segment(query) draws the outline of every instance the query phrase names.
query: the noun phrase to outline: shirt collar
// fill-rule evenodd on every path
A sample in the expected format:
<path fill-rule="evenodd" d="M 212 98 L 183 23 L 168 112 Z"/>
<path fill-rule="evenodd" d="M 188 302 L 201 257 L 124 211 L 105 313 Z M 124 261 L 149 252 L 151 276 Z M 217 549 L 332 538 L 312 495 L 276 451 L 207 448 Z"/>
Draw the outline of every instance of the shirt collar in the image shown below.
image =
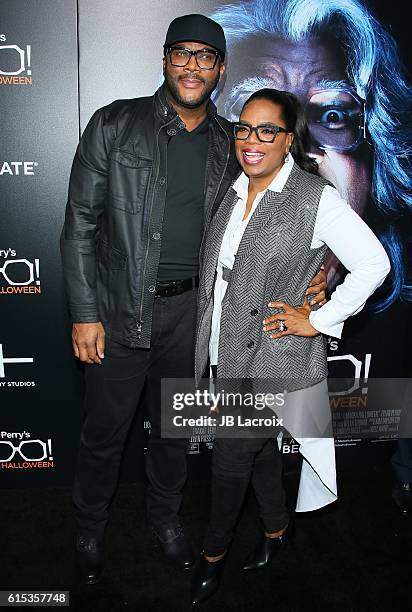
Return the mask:
<path fill-rule="evenodd" d="M 289 153 L 281 169 L 266 189 L 275 192 L 280 192 L 282 191 L 294 165 L 294 161 L 292 155 Z M 247 197 L 248 191 L 249 179 L 243 171 L 233 184 L 233 188 L 239 197 L 243 199 Z"/>

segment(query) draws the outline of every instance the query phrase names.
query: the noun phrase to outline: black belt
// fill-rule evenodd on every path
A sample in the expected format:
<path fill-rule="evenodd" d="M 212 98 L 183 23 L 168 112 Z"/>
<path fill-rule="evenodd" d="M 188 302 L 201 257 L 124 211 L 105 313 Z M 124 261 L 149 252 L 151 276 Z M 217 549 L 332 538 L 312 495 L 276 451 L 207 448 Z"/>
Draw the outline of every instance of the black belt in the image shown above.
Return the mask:
<path fill-rule="evenodd" d="M 155 298 L 160 297 L 168 297 L 178 295 L 190 290 L 199 286 L 199 276 L 188 278 L 183 280 L 171 281 L 158 281 L 156 284 Z"/>

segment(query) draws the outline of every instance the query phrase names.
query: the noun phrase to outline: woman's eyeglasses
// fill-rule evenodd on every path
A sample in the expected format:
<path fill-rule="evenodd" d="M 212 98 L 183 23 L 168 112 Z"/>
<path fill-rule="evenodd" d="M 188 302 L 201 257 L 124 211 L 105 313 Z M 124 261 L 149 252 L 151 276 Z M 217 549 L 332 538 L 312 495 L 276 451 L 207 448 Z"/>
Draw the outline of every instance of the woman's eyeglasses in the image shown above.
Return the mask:
<path fill-rule="evenodd" d="M 247 140 L 254 131 L 260 142 L 273 143 L 278 133 L 288 133 L 288 130 L 275 124 L 267 123 L 254 127 L 246 123 L 240 122 L 234 124 L 234 135 L 236 140 Z"/>

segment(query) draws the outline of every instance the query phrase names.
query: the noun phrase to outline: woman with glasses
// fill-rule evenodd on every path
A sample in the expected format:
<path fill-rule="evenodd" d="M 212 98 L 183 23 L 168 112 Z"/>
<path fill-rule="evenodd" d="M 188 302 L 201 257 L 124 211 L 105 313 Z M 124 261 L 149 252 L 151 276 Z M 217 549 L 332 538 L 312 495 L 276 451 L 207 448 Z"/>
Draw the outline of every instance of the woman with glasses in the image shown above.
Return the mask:
<path fill-rule="evenodd" d="M 217 384 L 228 382 L 238 390 L 246 388 L 264 392 L 268 411 L 272 410 L 268 391 L 284 391 L 285 404 L 272 409 L 284 418 L 282 424 L 299 443 L 303 460 L 297 508 L 300 512 L 316 509 L 336 500 L 336 478 L 327 389 L 327 360 L 324 334 L 340 337 L 344 320 L 362 309 L 366 301 L 389 273 L 389 260 L 381 244 L 369 228 L 328 182 L 317 174 L 317 164 L 306 154 L 308 131 L 302 108 L 293 93 L 263 88 L 248 99 L 234 128 L 236 154 L 243 171 L 230 188 L 214 217 L 201 251 L 202 271 L 199 288 L 195 375 L 199 382 L 209 359 Z M 264 528 L 261 540 L 242 569 L 251 570 L 266 567 L 291 533 L 291 523 L 281 479 L 282 465 L 276 438 L 277 431 L 250 427 L 247 437 L 241 427 L 224 438 L 217 427 L 213 453 L 211 514 L 201 558 L 195 569 L 191 595 L 193 604 L 203 601 L 216 592 L 227 553 L 248 485 L 252 482 Z M 301 306 L 308 281 L 324 260 L 329 248 L 349 272 L 323 307 L 312 311 L 307 303 Z"/>

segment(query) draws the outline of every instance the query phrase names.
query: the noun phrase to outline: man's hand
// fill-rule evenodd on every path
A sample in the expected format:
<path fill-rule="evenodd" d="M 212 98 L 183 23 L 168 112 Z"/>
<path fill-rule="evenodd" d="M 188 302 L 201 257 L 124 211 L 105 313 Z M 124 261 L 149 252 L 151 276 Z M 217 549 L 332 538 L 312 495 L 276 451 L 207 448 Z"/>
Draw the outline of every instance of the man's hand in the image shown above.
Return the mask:
<path fill-rule="evenodd" d="M 74 355 L 83 362 L 90 364 L 94 363 L 101 364 L 104 357 L 105 337 L 105 332 L 101 322 L 95 322 L 93 323 L 74 323 L 72 330 L 72 340 Z"/>
<path fill-rule="evenodd" d="M 325 271 L 322 265 L 320 270 L 311 281 L 311 282 L 304 296 L 310 296 L 306 299 L 308 299 L 311 306 L 318 304 L 321 306 L 326 303 L 326 299 L 327 279 Z"/>
<path fill-rule="evenodd" d="M 276 332 L 269 336 L 274 339 L 289 335 L 294 335 L 306 337 L 318 336 L 320 332 L 313 327 L 309 320 L 310 309 L 307 303 L 304 307 L 295 308 L 284 302 L 271 302 L 267 305 L 271 308 L 281 309 L 283 312 L 268 316 L 263 322 L 263 331 L 269 331 L 273 330 Z"/>

